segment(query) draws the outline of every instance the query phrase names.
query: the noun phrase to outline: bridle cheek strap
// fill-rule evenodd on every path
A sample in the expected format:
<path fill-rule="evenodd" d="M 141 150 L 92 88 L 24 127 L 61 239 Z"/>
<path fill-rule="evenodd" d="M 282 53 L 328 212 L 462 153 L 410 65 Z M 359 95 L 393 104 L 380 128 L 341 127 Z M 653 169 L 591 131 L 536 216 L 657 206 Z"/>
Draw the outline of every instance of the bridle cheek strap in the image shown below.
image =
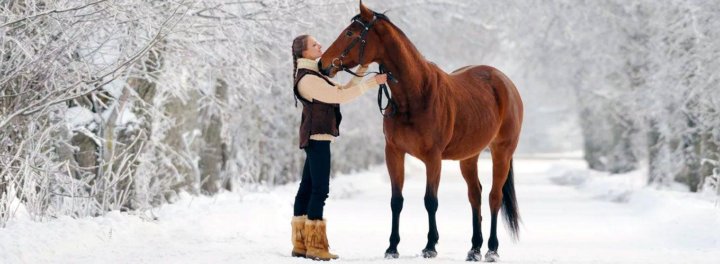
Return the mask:
<path fill-rule="evenodd" d="M 343 64 L 343 60 L 356 45 L 360 42 L 359 51 L 359 64 L 363 66 L 364 51 L 366 43 L 366 38 L 367 34 L 378 19 L 376 14 L 370 23 L 366 24 L 361 21 L 358 17 L 353 18 L 353 23 L 358 23 L 362 25 L 363 29 L 359 36 L 352 41 L 343 51 L 339 57 L 334 59 L 328 67 L 328 70 L 334 67 L 339 68 L 344 71 L 349 73 L 354 76 L 359 77 L 364 77 L 372 73 L 383 74 L 387 74 L 389 80 L 397 84 L 398 80 L 393 77 L 392 73 L 388 72 L 383 65 L 379 65 L 379 72 L 369 72 L 363 75 L 358 75 L 357 73 L 353 72 Z M 382 115 L 386 118 L 394 116 L 397 111 L 397 104 L 391 97 L 386 84 L 380 84 L 378 92 L 378 106 Z M 383 108 L 382 101 L 383 95 L 389 99 L 387 103 Z M 340 64 L 339 66 L 334 63 L 339 60 Z M 386 109 L 391 108 L 389 113 Z"/>

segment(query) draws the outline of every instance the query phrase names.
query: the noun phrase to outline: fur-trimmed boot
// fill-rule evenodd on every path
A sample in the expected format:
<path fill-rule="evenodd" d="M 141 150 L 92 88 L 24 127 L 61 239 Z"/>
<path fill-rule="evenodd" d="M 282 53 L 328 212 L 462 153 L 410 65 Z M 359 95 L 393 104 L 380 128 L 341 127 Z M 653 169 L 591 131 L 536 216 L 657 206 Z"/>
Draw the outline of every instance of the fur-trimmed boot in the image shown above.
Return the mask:
<path fill-rule="evenodd" d="M 305 242 L 307 249 L 306 253 L 306 257 L 315 260 L 323 260 L 325 261 L 334 259 L 338 259 L 339 256 L 329 253 L 329 243 L 327 239 L 326 228 L 326 220 L 307 220 L 305 226 L 306 235 Z"/>
<path fill-rule="evenodd" d="M 292 241 L 293 245 L 292 256 L 295 257 L 305 257 L 306 253 L 305 238 L 306 231 L 305 230 L 305 224 L 307 220 L 307 215 L 301 216 L 294 216 L 291 221 L 292 231 Z"/>

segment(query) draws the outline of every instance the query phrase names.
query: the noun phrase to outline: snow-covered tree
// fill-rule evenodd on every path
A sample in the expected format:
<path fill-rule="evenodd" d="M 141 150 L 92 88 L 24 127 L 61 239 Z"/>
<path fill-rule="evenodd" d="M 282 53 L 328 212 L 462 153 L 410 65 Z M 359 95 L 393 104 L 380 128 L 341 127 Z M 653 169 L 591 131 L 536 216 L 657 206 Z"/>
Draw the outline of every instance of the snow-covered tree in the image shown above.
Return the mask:
<path fill-rule="evenodd" d="M 141 210 L 173 200 L 179 192 L 212 194 L 225 190 L 286 183 L 299 178 L 304 154 L 297 147 L 297 127 L 301 110 L 293 105 L 290 43 L 295 36 L 310 33 L 327 47 L 357 12 L 357 1 L 305 0 L 265 0 L 249 1 L 207 0 L 157 1 L 115 0 L 51 1 L 0 1 L 0 226 L 21 206 L 37 220 L 63 215 L 80 216 L 101 214 L 110 210 Z M 582 148 L 591 168 L 618 173 L 649 165 L 649 183 L 660 185 L 681 181 L 692 190 L 717 188 L 720 135 L 719 61 L 720 4 L 711 0 L 628 1 L 550 0 L 504 1 L 416 0 L 399 2 L 365 1 L 369 7 L 384 13 L 408 35 L 425 57 L 447 71 L 469 64 L 488 64 L 500 68 L 514 80 L 524 98 L 526 110 L 520 153 L 561 152 Z M 373 93 L 343 107 L 342 135 L 333 146 L 335 171 L 353 171 L 383 161 L 382 121 Z"/>

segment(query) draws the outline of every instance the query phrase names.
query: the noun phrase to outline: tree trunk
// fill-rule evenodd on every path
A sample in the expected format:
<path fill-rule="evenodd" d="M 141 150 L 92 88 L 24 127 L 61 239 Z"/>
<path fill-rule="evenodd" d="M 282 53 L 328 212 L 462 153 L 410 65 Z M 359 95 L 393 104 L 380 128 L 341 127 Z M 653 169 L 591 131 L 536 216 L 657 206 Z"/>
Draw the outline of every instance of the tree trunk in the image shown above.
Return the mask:
<path fill-rule="evenodd" d="M 712 135 L 712 131 L 706 131 L 702 134 L 701 143 L 701 158 L 714 161 L 720 161 L 720 155 L 717 144 L 713 139 Z M 714 175 L 713 170 L 718 168 L 710 162 L 701 162 L 700 172 L 701 180 L 700 186 L 709 177 Z"/>
<path fill-rule="evenodd" d="M 647 137 L 648 159 L 648 184 L 664 184 L 667 177 L 665 174 L 667 172 L 659 167 L 662 162 L 661 157 L 661 152 L 662 148 L 667 148 L 666 144 L 662 141 L 660 132 L 656 125 L 658 124 L 655 120 L 651 120 L 648 125 Z"/>
<path fill-rule="evenodd" d="M 124 146 L 128 146 L 130 149 L 111 149 L 106 153 L 117 153 L 116 155 L 126 151 L 127 155 L 132 155 L 131 160 L 142 154 L 142 149 L 151 136 L 152 130 L 152 117 L 147 109 L 147 105 L 152 105 L 155 96 L 157 91 L 157 85 L 154 79 L 158 75 L 162 65 L 162 48 L 155 46 L 148 54 L 147 59 L 143 62 L 149 78 L 129 78 L 127 81 L 130 88 L 135 90 L 137 97 L 132 106 L 132 112 L 137 116 L 140 123 L 137 129 L 121 129 L 116 136 L 118 141 Z M 136 160 L 131 164 L 121 167 L 115 166 L 113 169 L 116 175 L 127 175 L 126 177 L 122 177 L 116 188 L 120 197 L 117 197 L 122 204 L 122 208 L 129 209 L 136 209 L 142 206 L 146 202 L 141 202 L 144 198 L 138 196 L 138 187 L 135 180 L 137 166 L 141 162 Z M 114 123 L 111 124 L 112 130 L 106 132 L 107 136 L 114 136 Z M 123 193 L 126 190 L 131 193 Z M 124 199 L 123 195 L 129 199 Z M 129 91 L 124 91 L 123 96 L 124 94 Z"/>
<path fill-rule="evenodd" d="M 205 143 L 202 147 L 201 155 L 199 163 L 199 168 L 201 173 L 202 191 L 208 194 L 214 194 L 218 192 L 221 184 L 221 174 L 224 169 L 226 161 L 225 144 L 222 135 L 222 129 L 223 123 L 221 114 L 218 110 L 213 113 L 201 116 L 209 116 L 209 120 L 203 130 L 203 138 Z M 215 96 L 218 101 L 223 102 L 227 101 L 227 84 L 222 80 L 218 78 L 215 90 Z"/>
<path fill-rule="evenodd" d="M 685 165 L 681 171 L 675 175 L 675 181 L 683 183 L 689 187 L 690 191 L 697 192 L 702 178 L 700 170 L 701 166 L 701 161 L 702 142 L 700 133 L 698 131 L 698 125 L 691 116 L 687 116 L 686 119 L 688 131 L 681 135 L 680 150 Z"/>

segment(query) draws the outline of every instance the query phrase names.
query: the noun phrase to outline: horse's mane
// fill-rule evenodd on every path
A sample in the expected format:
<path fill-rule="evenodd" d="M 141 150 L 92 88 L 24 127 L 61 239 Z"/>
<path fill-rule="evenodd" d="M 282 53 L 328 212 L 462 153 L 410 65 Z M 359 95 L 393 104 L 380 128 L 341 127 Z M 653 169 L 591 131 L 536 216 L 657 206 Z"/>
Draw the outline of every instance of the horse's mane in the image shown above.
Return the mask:
<path fill-rule="evenodd" d="M 398 31 L 404 36 L 406 37 L 403 31 L 396 26 L 384 13 L 373 12 L 375 17 L 378 19 L 384 20 L 391 24 L 393 28 L 394 28 Z M 351 21 L 357 20 L 358 19 L 362 19 L 361 14 L 358 14 L 352 18 Z"/>
<path fill-rule="evenodd" d="M 373 12 L 376 19 L 384 20 L 395 30 L 400 34 L 402 40 L 403 38 L 404 40 L 404 44 L 408 46 L 410 50 L 416 53 L 422 58 L 424 57 L 417 48 L 414 44 L 399 27 L 398 27 L 383 13 Z M 352 18 L 351 21 L 358 19 L 362 20 L 361 14 L 358 14 Z M 368 23 L 364 21 L 363 21 L 363 23 Z"/>

